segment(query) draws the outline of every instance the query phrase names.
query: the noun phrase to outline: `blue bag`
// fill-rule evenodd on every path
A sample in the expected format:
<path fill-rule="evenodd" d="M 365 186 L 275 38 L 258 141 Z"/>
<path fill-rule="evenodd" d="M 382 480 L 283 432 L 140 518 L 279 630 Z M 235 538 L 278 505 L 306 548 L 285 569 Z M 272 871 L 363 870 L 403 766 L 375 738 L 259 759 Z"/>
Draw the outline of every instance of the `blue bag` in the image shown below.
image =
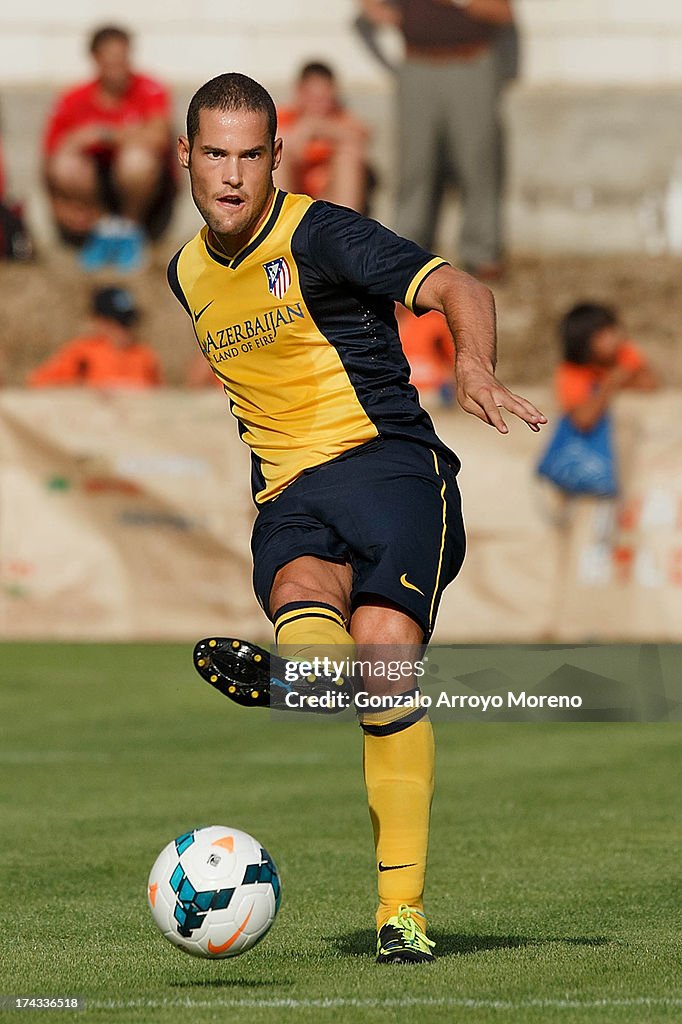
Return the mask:
<path fill-rule="evenodd" d="M 566 493 L 613 497 L 618 491 L 615 456 L 612 435 L 612 422 L 609 414 L 604 414 L 590 431 L 580 431 L 567 416 L 562 417 L 550 442 L 535 471 L 549 480 Z"/>

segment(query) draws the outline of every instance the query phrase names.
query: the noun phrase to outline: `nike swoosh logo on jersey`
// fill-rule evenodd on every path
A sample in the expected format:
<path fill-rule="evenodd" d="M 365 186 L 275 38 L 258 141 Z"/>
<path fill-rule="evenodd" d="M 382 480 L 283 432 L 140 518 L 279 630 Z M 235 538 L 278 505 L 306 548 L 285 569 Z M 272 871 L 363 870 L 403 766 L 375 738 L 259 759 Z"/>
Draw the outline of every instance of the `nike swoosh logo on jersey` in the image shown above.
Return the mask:
<path fill-rule="evenodd" d="M 416 862 L 407 864 L 391 865 L 385 865 L 380 861 L 378 865 L 379 872 L 382 872 L 401 869 L 413 866 L 416 866 Z"/>
<path fill-rule="evenodd" d="M 425 596 L 422 590 L 415 585 L 408 581 L 406 573 L 404 573 L 400 578 L 400 582 L 403 586 L 407 588 L 415 591 L 421 595 L 421 596 Z"/>
<path fill-rule="evenodd" d="M 210 300 L 201 310 L 197 312 L 195 311 L 193 314 L 194 323 L 196 324 L 204 313 L 212 304 L 214 300 Z"/>

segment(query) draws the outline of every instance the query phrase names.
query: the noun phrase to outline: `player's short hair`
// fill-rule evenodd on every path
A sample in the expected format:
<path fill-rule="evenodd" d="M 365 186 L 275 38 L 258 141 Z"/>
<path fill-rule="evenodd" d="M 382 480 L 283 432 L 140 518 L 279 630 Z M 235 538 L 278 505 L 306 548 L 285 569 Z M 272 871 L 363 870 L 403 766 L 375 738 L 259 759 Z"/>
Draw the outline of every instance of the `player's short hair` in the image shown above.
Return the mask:
<path fill-rule="evenodd" d="M 265 88 L 250 77 L 239 73 L 227 73 L 216 77 L 204 84 L 193 96 L 188 107 L 186 127 L 190 150 L 199 129 L 199 116 L 202 109 L 229 111 L 244 110 L 266 114 L 270 139 L 274 148 L 277 129 L 277 114 L 274 102 Z"/>
<path fill-rule="evenodd" d="M 312 61 L 304 64 L 299 73 L 298 78 L 300 82 L 304 81 L 307 77 L 318 76 L 326 78 L 330 81 L 335 81 L 336 76 L 330 65 L 319 61 Z"/>
<path fill-rule="evenodd" d="M 576 305 L 565 314 L 560 323 L 560 335 L 563 348 L 563 355 L 565 360 L 576 364 L 583 365 L 591 362 L 591 340 L 596 333 L 604 328 L 616 326 L 619 322 L 616 312 L 610 307 L 599 303 L 585 302 Z"/>
<path fill-rule="evenodd" d="M 131 35 L 127 30 L 115 25 L 106 25 L 95 29 L 91 35 L 89 42 L 89 51 L 93 56 L 103 44 L 112 40 L 123 42 L 130 46 L 131 40 Z"/>

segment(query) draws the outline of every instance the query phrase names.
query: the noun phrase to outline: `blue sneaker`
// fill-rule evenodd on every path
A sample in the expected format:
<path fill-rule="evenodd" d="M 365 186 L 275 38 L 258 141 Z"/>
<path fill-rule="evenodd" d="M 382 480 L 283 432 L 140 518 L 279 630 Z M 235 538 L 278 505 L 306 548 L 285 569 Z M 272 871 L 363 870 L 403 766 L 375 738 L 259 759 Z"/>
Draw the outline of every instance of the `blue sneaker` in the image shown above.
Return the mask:
<path fill-rule="evenodd" d="M 98 270 L 114 261 L 115 253 L 115 240 L 108 231 L 101 227 L 96 227 L 88 237 L 79 254 L 79 261 L 84 270 L 91 272 Z"/>
<path fill-rule="evenodd" d="M 144 260 L 145 248 L 145 236 L 139 227 L 133 225 L 124 229 L 118 237 L 114 239 L 114 252 L 113 261 L 117 269 L 126 272 L 130 272 L 140 269 Z"/>

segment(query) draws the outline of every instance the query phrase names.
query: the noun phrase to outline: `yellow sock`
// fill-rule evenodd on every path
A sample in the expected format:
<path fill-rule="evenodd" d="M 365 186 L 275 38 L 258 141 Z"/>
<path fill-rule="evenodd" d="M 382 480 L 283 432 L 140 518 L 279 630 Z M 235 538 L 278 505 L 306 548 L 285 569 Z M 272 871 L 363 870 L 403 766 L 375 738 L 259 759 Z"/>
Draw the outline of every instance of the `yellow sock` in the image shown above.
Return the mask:
<path fill-rule="evenodd" d="M 320 656 L 320 648 L 342 644 L 352 647 L 355 643 L 346 628 L 344 618 L 338 610 L 330 605 L 320 603 L 292 602 L 281 607 L 274 616 L 275 640 L 278 645 L 287 648 L 287 656 L 307 660 L 315 656 Z"/>
<path fill-rule="evenodd" d="M 430 809 L 433 791 L 434 759 L 433 732 L 429 718 L 423 717 L 418 721 L 392 732 L 400 724 L 394 721 L 383 734 L 375 734 L 383 727 L 375 725 L 370 733 L 363 717 L 364 743 L 364 768 L 370 814 L 373 825 L 376 853 L 379 903 L 376 914 L 377 928 L 381 928 L 389 918 L 396 915 L 400 904 L 406 904 L 423 914 L 423 897 L 429 830 Z"/>
<path fill-rule="evenodd" d="M 433 783 L 434 747 L 431 724 L 422 712 L 401 708 L 361 714 L 361 722 L 364 733 L 364 771 L 376 850 L 379 902 L 376 918 L 378 928 L 398 912 L 399 905 L 407 904 L 423 914 L 423 895 Z M 347 656 L 353 657 L 354 642 L 339 611 L 330 605 L 295 602 L 281 607 L 274 617 L 276 643 L 286 649 L 286 656 L 305 660 L 324 655 L 331 646 L 348 645 Z"/>

